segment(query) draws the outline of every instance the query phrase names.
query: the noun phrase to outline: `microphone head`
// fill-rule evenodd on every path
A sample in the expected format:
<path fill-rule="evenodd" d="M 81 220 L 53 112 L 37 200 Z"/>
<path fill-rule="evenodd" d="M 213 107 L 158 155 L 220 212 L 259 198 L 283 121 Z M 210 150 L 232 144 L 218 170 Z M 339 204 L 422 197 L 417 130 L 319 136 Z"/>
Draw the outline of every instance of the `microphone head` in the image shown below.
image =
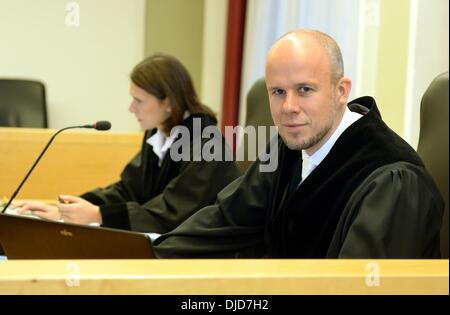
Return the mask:
<path fill-rule="evenodd" d="M 94 129 L 102 131 L 109 130 L 111 127 L 111 123 L 108 121 L 99 121 L 95 123 L 94 122 L 93 127 Z"/>

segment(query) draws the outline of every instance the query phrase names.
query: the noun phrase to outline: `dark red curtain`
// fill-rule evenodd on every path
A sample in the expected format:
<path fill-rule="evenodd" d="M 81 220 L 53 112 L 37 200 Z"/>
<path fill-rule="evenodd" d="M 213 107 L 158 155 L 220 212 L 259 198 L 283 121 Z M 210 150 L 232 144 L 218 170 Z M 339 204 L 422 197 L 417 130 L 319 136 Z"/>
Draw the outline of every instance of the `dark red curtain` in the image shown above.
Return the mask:
<path fill-rule="evenodd" d="M 225 126 L 237 126 L 239 119 L 239 106 L 240 96 L 241 74 L 245 24 L 245 17 L 247 0 L 228 0 L 227 34 L 226 39 L 225 67 L 224 72 L 223 102 L 222 105 L 222 120 L 221 129 L 223 134 L 225 130 Z M 236 139 L 226 139 L 229 144 L 233 143 L 232 149 L 235 153 Z"/>

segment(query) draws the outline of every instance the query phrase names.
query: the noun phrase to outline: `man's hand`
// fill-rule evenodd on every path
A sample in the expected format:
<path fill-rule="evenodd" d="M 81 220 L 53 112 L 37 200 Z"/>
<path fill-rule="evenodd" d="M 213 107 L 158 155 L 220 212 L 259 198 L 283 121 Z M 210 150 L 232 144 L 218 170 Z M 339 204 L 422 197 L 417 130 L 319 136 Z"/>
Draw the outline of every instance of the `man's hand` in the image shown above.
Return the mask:
<path fill-rule="evenodd" d="M 60 195 L 59 198 L 60 203 L 57 204 L 57 208 L 58 208 L 62 218 L 66 222 L 78 223 L 79 224 L 102 223 L 102 219 L 99 207 L 89 202 L 84 199 L 74 196 L 66 195 Z"/>

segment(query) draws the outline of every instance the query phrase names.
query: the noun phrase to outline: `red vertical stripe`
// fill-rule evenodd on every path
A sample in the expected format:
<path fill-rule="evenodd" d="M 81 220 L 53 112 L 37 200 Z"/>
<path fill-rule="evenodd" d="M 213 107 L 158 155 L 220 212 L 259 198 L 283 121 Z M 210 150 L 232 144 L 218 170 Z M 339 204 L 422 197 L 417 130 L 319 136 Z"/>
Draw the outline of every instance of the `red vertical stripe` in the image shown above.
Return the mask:
<path fill-rule="evenodd" d="M 246 0 L 228 0 L 227 34 L 226 41 L 226 51 L 224 75 L 223 101 L 222 106 L 222 124 L 221 129 L 224 134 L 224 126 L 235 126 L 238 124 L 239 114 L 240 89 L 241 81 L 241 75 L 243 48 L 245 23 Z M 226 139 L 230 144 L 233 143 L 232 149 L 235 153 L 236 139 Z"/>

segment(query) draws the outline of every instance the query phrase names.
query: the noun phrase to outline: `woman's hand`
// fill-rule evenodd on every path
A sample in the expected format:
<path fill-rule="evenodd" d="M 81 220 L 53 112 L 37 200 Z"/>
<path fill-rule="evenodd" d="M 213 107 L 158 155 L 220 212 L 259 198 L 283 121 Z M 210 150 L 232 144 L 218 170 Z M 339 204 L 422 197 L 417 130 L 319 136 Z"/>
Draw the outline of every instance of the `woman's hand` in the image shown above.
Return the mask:
<path fill-rule="evenodd" d="M 84 199 L 74 196 L 66 195 L 60 195 L 59 197 L 60 203 L 57 204 L 62 219 L 66 222 L 78 223 L 79 224 L 102 223 L 102 219 L 99 207 L 89 202 Z"/>
<path fill-rule="evenodd" d="M 28 211 L 31 211 L 33 215 L 44 219 L 57 221 L 61 219 L 61 215 L 58 210 L 57 206 L 46 204 L 42 202 L 25 200 L 23 201 L 12 202 L 10 206 L 12 209 L 16 208 L 20 208 L 17 214 L 22 215 Z"/>

